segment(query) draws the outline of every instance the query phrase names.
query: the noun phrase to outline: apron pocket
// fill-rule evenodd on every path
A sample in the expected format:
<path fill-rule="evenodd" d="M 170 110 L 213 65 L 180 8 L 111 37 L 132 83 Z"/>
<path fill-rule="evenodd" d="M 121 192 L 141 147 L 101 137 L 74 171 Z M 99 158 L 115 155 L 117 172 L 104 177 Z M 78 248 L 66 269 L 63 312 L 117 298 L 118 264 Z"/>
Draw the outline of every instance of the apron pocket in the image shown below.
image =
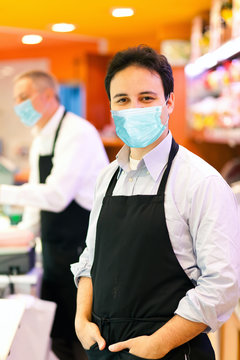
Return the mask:
<path fill-rule="evenodd" d="M 146 360 L 189 360 L 188 353 L 189 353 L 187 344 L 185 344 L 181 346 L 172 350 L 163 357 L 158 359 L 148 359 L 137 356 L 131 353 L 127 350 L 123 350 L 122 352 L 125 356 L 124 355 L 124 359 Z"/>
<path fill-rule="evenodd" d="M 138 360 L 136 359 L 142 360 L 146 360 L 146 359 L 135 355 L 130 353 L 128 350 L 123 350 L 120 352 L 118 353 L 124 355 L 124 357 L 122 358 L 127 359 L 134 359 Z"/>
<path fill-rule="evenodd" d="M 91 345 L 89 349 L 85 349 L 85 351 L 99 350 L 98 345 L 98 343 L 96 342 L 92 345 Z"/>
<path fill-rule="evenodd" d="M 153 359 L 148 359 L 141 357 L 138 356 L 131 353 L 127 350 L 124 350 L 120 352 L 121 355 L 121 352 L 123 356 L 124 354 L 124 360 L 126 359 L 145 360 L 153 360 Z M 158 360 L 159 359 L 155 359 L 154 360 Z"/>

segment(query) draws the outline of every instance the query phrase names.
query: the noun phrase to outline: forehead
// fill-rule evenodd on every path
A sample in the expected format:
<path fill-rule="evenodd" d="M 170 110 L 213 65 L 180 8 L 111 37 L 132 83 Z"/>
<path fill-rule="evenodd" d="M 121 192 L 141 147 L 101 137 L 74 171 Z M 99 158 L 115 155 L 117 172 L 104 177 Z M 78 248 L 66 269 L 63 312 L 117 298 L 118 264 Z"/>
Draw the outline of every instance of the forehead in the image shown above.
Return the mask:
<path fill-rule="evenodd" d="M 110 90 L 111 96 L 113 96 L 120 91 L 128 94 L 133 93 L 153 90 L 159 92 L 163 92 L 163 88 L 162 81 L 160 75 L 156 72 L 143 67 L 132 65 L 116 73 L 112 79 L 110 85 Z"/>
<path fill-rule="evenodd" d="M 17 96 L 24 93 L 30 94 L 36 90 L 31 79 L 29 78 L 22 78 L 18 80 L 17 80 L 14 85 L 14 96 Z"/>

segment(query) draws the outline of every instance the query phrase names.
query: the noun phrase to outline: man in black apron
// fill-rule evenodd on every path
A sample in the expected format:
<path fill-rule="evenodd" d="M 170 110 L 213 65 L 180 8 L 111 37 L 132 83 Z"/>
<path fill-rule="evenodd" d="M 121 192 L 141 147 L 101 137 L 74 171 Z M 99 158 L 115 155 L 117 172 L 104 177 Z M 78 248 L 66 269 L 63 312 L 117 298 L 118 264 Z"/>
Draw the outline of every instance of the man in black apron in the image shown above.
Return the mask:
<path fill-rule="evenodd" d="M 95 182 L 99 172 L 108 162 L 106 154 L 98 132 L 90 123 L 76 115 L 66 111 L 59 101 L 56 82 L 52 75 L 42 71 L 34 70 L 20 75 L 15 81 L 14 92 L 16 106 L 15 111 L 25 125 L 33 127 L 36 133 L 30 152 L 30 176 L 29 183 L 19 186 L 1 186 L 1 195 L 0 202 L 25 206 L 23 222 L 19 225 L 27 227 L 33 223 L 35 214 L 40 223 L 42 246 L 43 272 L 41 295 L 42 299 L 56 302 L 57 308 L 51 333 L 52 341 L 52 349 L 60 360 L 82 360 L 86 358 L 86 354 L 76 336 L 74 326 L 74 320 L 76 309 L 76 288 L 72 282 L 70 264 L 78 259 L 85 246 L 85 239 L 87 231 L 90 210 L 92 205 Z"/>
<path fill-rule="evenodd" d="M 51 333 L 53 343 L 52 347 L 54 352 L 62 359 L 68 358 L 72 357 L 71 352 L 76 340 L 75 330 L 73 326 L 76 306 L 76 290 L 74 285 L 71 280 L 71 274 L 69 270 L 69 266 L 75 258 L 75 261 L 84 249 L 89 217 L 89 211 L 83 208 L 73 200 L 62 212 L 58 213 L 47 211 L 41 211 L 41 231 L 42 249 L 43 267 L 44 271 L 42 281 L 41 298 L 45 300 L 54 301 L 57 305 L 55 317 Z M 39 167 L 40 183 L 44 184 L 52 169 L 55 147 L 58 137 L 60 129 L 66 113 L 66 110 L 61 119 L 55 136 L 51 155 L 39 156 Z M 78 346 L 79 358 L 86 358 L 84 353 Z M 81 225 L 79 227 L 79 221 L 81 221 Z"/>
<path fill-rule="evenodd" d="M 185 161 L 182 149 L 179 156 L 179 146 L 169 134 L 167 125 L 169 115 L 173 110 L 174 103 L 172 70 L 165 57 L 157 54 L 153 49 L 139 46 L 116 54 L 109 67 L 105 82 L 117 134 L 126 144 L 120 152 L 117 160 L 99 177 L 94 205 L 90 220 L 86 249 L 80 258 L 78 264 L 73 264 L 72 268 L 78 288 L 77 312 L 75 321 L 77 334 L 88 354 L 89 359 L 156 359 L 189 360 L 215 360 L 214 352 L 208 337 L 204 332 L 210 324 L 211 313 L 208 313 L 208 321 L 191 320 L 191 314 L 178 315 L 175 312 L 187 292 L 194 291 L 197 282 L 191 281 L 177 259 L 169 233 L 166 218 L 166 187 L 174 200 L 172 176 L 177 171 L 175 167 Z M 166 151 L 166 145 L 169 150 L 160 160 L 167 159 L 158 178 L 154 170 L 159 167 L 156 152 L 160 155 L 158 148 Z M 236 304 L 238 291 L 236 274 L 229 264 L 230 276 L 234 283 L 233 304 Z M 234 207 L 233 198 L 227 187 L 227 196 Z M 230 300 L 226 312 L 233 308 Z M 149 157 L 152 161 L 146 166 Z M 233 217 L 237 219 L 236 209 Z M 209 171 L 215 173 L 209 166 Z M 193 252 L 193 247 L 187 251 Z M 148 171 L 152 171 L 151 178 Z M 215 273 L 212 280 L 214 284 Z M 135 185 L 138 191 L 134 190 Z"/>

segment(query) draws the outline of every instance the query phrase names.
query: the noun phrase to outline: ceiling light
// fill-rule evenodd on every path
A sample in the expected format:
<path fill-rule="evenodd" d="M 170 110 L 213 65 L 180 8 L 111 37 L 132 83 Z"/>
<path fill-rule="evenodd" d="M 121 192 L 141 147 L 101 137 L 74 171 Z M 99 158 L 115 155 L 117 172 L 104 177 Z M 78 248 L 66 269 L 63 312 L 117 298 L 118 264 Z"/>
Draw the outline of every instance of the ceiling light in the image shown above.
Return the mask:
<path fill-rule="evenodd" d="M 53 25 L 51 26 L 53 27 L 51 27 L 53 31 L 58 32 L 70 32 L 76 29 L 75 25 L 66 23 L 58 23 Z"/>
<path fill-rule="evenodd" d="M 117 17 L 128 17 L 134 15 L 134 10 L 131 8 L 116 8 L 112 10 L 112 16 Z"/>
<path fill-rule="evenodd" d="M 25 44 L 36 44 L 40 43 L 43 39 L 42 36 L 38 35 L 26 35 L 22 37 L 22 43 Z"/>

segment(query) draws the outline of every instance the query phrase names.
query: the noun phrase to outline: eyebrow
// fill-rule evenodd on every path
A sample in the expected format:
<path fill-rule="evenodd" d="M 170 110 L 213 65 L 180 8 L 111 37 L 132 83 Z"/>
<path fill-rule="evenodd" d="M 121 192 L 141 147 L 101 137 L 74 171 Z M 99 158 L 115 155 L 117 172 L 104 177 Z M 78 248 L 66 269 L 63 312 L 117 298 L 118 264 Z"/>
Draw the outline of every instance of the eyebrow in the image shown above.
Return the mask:
<path fill-rule="evenodd" d="M 25 98 L 30 96 L 25 92 L 22 92 L 20 93 L 16 96 L 14 96 L 14 100 L 16 100 L 18 98 Z"/>
<path fill-rule="evenodd" d="M 140 92 L 139 95 L 146 95 L 148 94 L 157 95 L 157 93 L 152 91 L 142 91 L 144 92 Z M 113 98 L 113 99 L 119 97 L 126 96 L 129 94 L 125 93 L 119 93 L 121 94 L 116 94 Z"/>
<path fill-rule="evenodd" d="M 119 93 L 121 94 L 117 94 L 112 98 L 122 97 L 123 96 L 127 96 L 127 94 L 125 93 Z"/>

